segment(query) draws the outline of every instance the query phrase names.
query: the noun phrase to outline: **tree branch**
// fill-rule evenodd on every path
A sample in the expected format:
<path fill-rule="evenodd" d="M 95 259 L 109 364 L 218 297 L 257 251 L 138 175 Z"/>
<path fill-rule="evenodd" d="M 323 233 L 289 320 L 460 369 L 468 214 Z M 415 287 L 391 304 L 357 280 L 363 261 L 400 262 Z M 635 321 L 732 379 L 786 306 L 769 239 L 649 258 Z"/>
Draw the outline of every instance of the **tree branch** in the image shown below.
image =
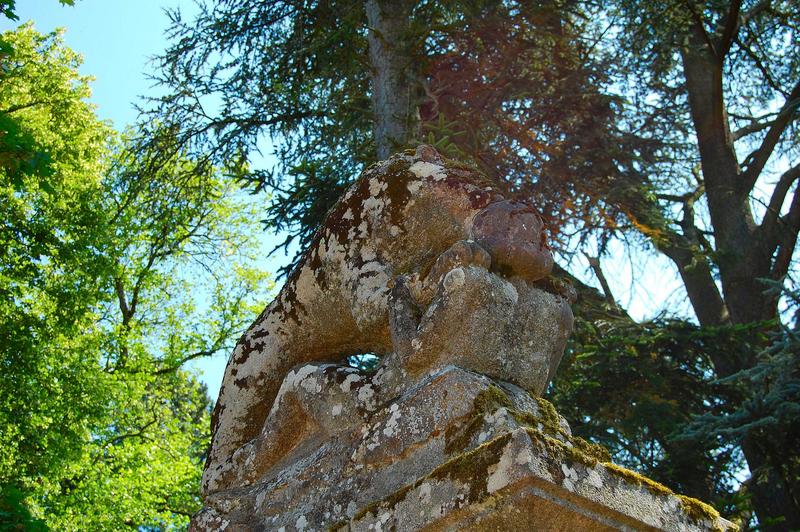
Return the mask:
<path fill-rule="evenodd" d="M 740 15 L 740 25 L 746 24 L 753 18 L 759 14 L 764 10 L 770 7 L 771 3 L 771 0 L 763 0 L 754 6 L 749 10 L 745 12 Z"/>
<path fill-rule="evenodd" d="M 763 75 L 767 85 L 776 91 L 786 96 L 786 94 L 775 80 L 774 77 L 767 67 L 755 52 L 736 35 L 735 40 L 744 53 L 751 59 L 757 68 Z"/>
<path fill-rule="evenodd" d="M 738 30 L 740 19 L 741 0 L 734 0 L 724 20 L 723 30 L 718 42 L 717 51 L 719 61 L 721 62 L 727 54 L 733 42 L 735 34 Z"/>
<path fill-rule="evenodd" d="M 795 190 L 789 212 L 779 220 L 780 232 L 780 242 L 777 256 L 772 268 L 771 275 L 773 279 L 781 279 L 787 274 L 794 251 L 800 229 L 800 188 Z"/>
<path fill-rule="evenodd" d="M 684 201 L 684 216 L 680 224 L 685 234 L 680 234 L 671 227 L 658 206 L 646 193 L 641 183 L 632 183 L 629 177 L 627 184 L 620 180 L 621 189 L 615 201 L 639 230 L 650 239 L 655 247 L 673 261 L 677 267 L 696 315 L 702 325 L 718 325 L 728 320 L 728 312 L 712 274 L 712 268 L 707 256 L 700 252 L 701 243 L 695 234 L 693 203 L 705 193 L 702 184 L 693 192 L 674 198 Z"/>
<path fill-rule="evenodd" d="M 692 24 L 692 28 L 698 33 L 699 33 L 702 40 L 709 48 L 714 57 L 718 59 L 721 63 L 721 57 L 717 52 L 715 44 L 709 35 L 706 29 L 702 14 L 698 12 L 692 2 L 688 1 L 686 4 L 694 20 L 694 24 Z"/>
<path fill-rule="evenodd" d="M 746 136 L 763 130 L 769 127 L 774 124 L 774 120 L 766 122 L 760 122 L 753 120 L 750 124 L 739 129 L 732 133 L 732 138 L 735 142 Z"/>
<path fill-rule="evenodd" d="M 208 349 L 195 352 L 183 358 L 176 363 L 170 366 L 162 368 L 152 372 L 153 375 L 161 375 L 173 372 L 179 369 L 185 363 L 198 358 L 214 355 L 225 346 L 219 345 L 221 346 L 213 346 Z"/>
<path fill-rule="evenodd" d="M 0 110 L 0 112 L 4 113 L 9 114 L 28 108 L 39 105 L 45 104 L 46 102 L 38 100 L 33 100 L 24 104 L 15 105 L 3 110 Z"/>
<path fill-rule="evenodd" d="M 794 87 L 768 131 L 760 146 L 745 159 L 749 162 L 746 169 L 741 175 L 740 190 L 747 193 L 751 191 L 772 153 L 786 127 L 794 120 L 800 100 L 800 80 Z"/>
<path fill-rule="evenodd" d="M 127 324 L 129 320 L 130 314 L 130 310 L 128 304 L 126 295 L 124 289 L 123 283 L 121 278 L 114 277 L 114 284 L 115 290 L 119 303 L 119 307 L 122 314 L 123 321 L 123 325 Z"/>
<path fill-rule="evenodd" d="M 609 303 L 616 306 L 616 302 L 607 280 L 601 267 L 599 257 L 592 257 L 585 253 L 585 255 L 592 270 L 600 283 L 606 299 Z"/>
<path fill-rule="evenodd" d="M 787 195 L 793 183 L 800 178 L 800 163 L 784 172 L 780 177 L 774 189 L 768 205 L 766 212 L 758 230 L 762 236 L 761 240 L 769 244 L 769 251 L 774 250 L 778 243 L 776 232 L 781 210 Z"/>

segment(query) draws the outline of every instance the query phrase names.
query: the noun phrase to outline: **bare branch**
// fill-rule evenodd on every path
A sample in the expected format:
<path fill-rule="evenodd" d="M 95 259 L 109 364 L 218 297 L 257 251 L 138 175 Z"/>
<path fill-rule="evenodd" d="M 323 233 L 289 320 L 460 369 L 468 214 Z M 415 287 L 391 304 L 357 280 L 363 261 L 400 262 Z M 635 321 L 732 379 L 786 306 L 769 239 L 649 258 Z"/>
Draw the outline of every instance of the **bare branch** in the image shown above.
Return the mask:
<path fill-rule="evenodd" d="M 584 254 L 591 268 L 601 285 L 606 300 L 611 304 L 616 306 L 616 302 L 607 280 L 602 270 L 599 258 L 590 256 L 588 254 Z"/>
<path fill-rule="evenodd" d="M 769 127 L 774 124 L 774 120 L 766 122 L 759 122 L 754 120 L 750 124 L 739 129 L 732 133 L 732 138 L 735 142 L 746 136 L 763 130 Z"/>
<path fill-rule="evenodd" d="M 746 44 L 736 36 L 735 40 L 744 53 L 747 55 L 764 77 L 764 79 L 769 87 L 785 96 L 787 94 L 783 91 L 778 82 L 775 81 L 774 77 L 767 66 L 763 62 L 759 56 Z"/>
<path fill-rule="evenodd" d="M 718 58 L 721 62 L 729 51 L 734 39 L 734 37 L 739 28 L 740 18 L 741 0 L 733 0 L 729 10 L 725 18 L 722 33 L 719 39 L 717 49 Z"/>
<path fill-rule="evenodd" d="M 783 173 L 779 179 L 774 189 L 759 229 L 764 241 L 770 244 L 769 249 L 773 251 L 777 244 L 776 231 L 781 209 L 785 201 L 787 195 L 793 183 L 800 178 L 800 163 Z"/>
<path fill-rule="evenodd" d="M 741 176 L 740 189 L 744 192 L 751 192 L 758 178 L 766 164 L 786 127 L 796 118 L 797 110 L 800 100 L 800 80 L 794 87 L 768 131 L 760 146 L 747 157 L 746 161 L 750 161 L 745 171 Z"/>

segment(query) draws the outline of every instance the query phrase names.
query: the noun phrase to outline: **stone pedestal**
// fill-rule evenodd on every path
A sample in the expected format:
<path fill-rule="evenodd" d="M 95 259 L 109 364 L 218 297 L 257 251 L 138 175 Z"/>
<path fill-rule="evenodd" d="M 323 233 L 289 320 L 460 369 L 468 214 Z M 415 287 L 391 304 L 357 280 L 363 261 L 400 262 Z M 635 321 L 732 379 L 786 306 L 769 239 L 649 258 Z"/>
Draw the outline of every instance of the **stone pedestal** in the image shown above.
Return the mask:
<path fill-rule="evenodd" d="M 294 369 L 286 379 L 260 438 L 238 451 L 233 462 L 234 487 L 207 495 L 204 508 L 192 519 L 192 530 L 579 530 L 730 530 L 733 526 L 704 503 L 672 493 L 665 487 L 610 463 L 605 450 L 571 435 L 569 427 L 548 402 L 534 398 L 521 389 L 451 365 L 423 377 L 410 387 L 398 370 L 384 369 L 373 375 L 363 375 L 353 369 L 334 365 L 311 366 Z"/>

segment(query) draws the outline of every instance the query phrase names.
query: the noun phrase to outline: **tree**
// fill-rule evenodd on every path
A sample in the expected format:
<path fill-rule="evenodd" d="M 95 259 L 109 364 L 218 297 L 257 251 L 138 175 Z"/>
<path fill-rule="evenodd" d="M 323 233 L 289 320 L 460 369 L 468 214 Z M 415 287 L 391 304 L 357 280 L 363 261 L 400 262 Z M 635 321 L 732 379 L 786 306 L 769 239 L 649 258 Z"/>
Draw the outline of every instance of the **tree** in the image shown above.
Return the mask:
<path fill-rule="evenodd" d="M 447 155 L 464 155 L 464 150 L 447 150 L 460 135 L 488 153 L 502 149 L 504 130 L 469 134 L 463 129 L 447 135 L 445 115 L 436 112 L 441 97 L 433 72 L 448 60 L 455 69 L 457 52 L 467 61 L 476 54 L 459 40 L 482 20 L 508 21 L 503 30 L 517 26 L 516 35 L 527 38 L 512 54 L 526 47 L 527 54 L 518 58 L 509 100 L 499 96 L 486 104 L 492 109 L 509 101 L 519 104 L 536 93 L 530 89 L 569 72 L 575 77 L 571 86 L 544 94 L 537 102 L 567 112 L 553 128 L 547 118 L 539 117 L 539 138 L 525 147 L 560 145 L 569 132 L 585 128 L 602 137 L 609 112 L 591 113 L 601 98 L 596 89 L 564 98 L 568 90 L 590 87 L 599 70 L 585 67 L 574 53 L 570 55 L 567 43 L 579 29 L 567 33 L 558 23 L 554 4 L 533 8 L 493 1 L 472 3 L 346 2 L 224 2 L 201 4 L 198 20 L 184 21 L 179 11 L 170 12 L 172 45 L 159 60 L 156 81 L 173 89 L 147 106 L 140 149 L 157 157 L 185 150 L 203 163 L 200 170 L 224 165 L 231 176 L 276 194 L 266 208 L 266 224 L 288 235 L 283 248 L 296 239 L 305 246 L 327 210 L 364 167 L 381 156 L 431 137 Z M 257 150 L 265 133 L 276 141 L 276 168 L 251 168 L 246 157 Z M 519 186 L 530 174 L 508 176 L 489 159 L 480 168 Z M 506 80 L 496 72 L 477 72 L 477 84 L 489 76 Z M 490 121 L 492 127 L 511 124 L 499 114 Z M 548 60 L 553 55 L 568 64 L 552 68 Z M 538 176 L 544 171 L 543 156 L 533 173 Z M 533 47 L 547 43 L 546 51 L 530 52 Z M 522 110 L 532 117 L 533 104 Z M 502 31 L 493 31 L 491 36 L 497 40 Z M 484 95 L 497 88 L 485 86 Z M 156 131 L 145 127 L 157 122 Z"/>
<path fill-rule="evenodd" d="M 629 178 L 635 185 L 619 204 L 631 221 L 640 226 L 657 250 L 671 259 L 677 268 L 699 323 L 704 326 L 737 325 L 778 321 L 778 292 L 769 289 L 764 280 L 782 281 L 790 271 L 800 225 L 800 195 L 795 184 L 800 175 L 798 160 L 797 125 L 800 90 L 797 47 L 784 49 L 782 44 L 796 42 L 800 8 L 789 2 L 672 3 L 657 7 L 635 2 L 621 2 L 617 10 L 625 34 L 635 34 L 643 49 L 638 55 L 621 53 L 629 70 L 623 73 L 643 80 L 641 93 L 664 104 L 648 112 L 646 104 L 628 112 L 639 124 L 648 121 L 692 133 L 694 142 L 677 141 L 663 151 L 663 163 L 652 164 Z M 781 465 L 797 458 L 771 447 L 770 438 L 756 430 L 742 433 L 738 441 L 754 476 L 749 486 L 760 521 L 765 524 L 775 517 L 785 519 L 780 526 L 800 527 L 800 499 L 796 490 L 797 479 L 785 476 Z M 760 349 L 709 352 L 715 372 L 723 379 L 754 366 Z M 683 186 L 662 177 L 673 175 L 679 178 L 684 171 Z M 773 178 L 774 186 L 764 194 L 757 190 Z M 780 436 L 793 434 L 791 427 L 783 427 Z"/>
<path fill-rule="evenodd" d="M 693 344 L 709 356 L 668 367 L 676 379 L 661 388 L 674 394 L 718 377 L 724 380 L 755 366 L 779 320 L 777 291 L 768 291 L 762 279 L 782 280 L 791 274 L 800 219 L 797 125 L 798 85 L 797 8 L 791 2 L 611 2 L 444 2 L 392 3 L 376 2 L 220 2 L 202 5 L 198 20 L 187 22 L 173 12 L 172 45 L 161 59 L 160 82 L 174 89 L 151 108 L 178 141 L 170 145 L 218 161 L 241 161 L 231 173 L 277 193 L 267 209 L 267 223 L 305 244 L 329 205 L 358 170 L 391 146 L 416 141 L 417 130 L 447 154 L 471 161 L 488 175 L 504 181 L 510 191 L 541 204 L 563 257 L 582 250 L 601 257 L 615 238 L 638 245 L 639 251 L 661 253 L 673 262 L 702 330 L 666 323 L 635 327 L 619 308 L 607 311 L 645 339 L 660 337 L 651 327 L 684 337 L 677 345 L 691 345 L 691 336 L 715 334 L 721 339 Z M 672 416 L 655 456 L 668 469 L 680 462 L 702 463 L 712 455 L 728 455 L 727 471 L 741 463 L 735 457 L 741 448 L 753 475 L 746 487 L 763 526 L 782 518 L 782 526 L 800 526 L 791 453 L 775 449 L 756 431 L 698 445 L 680 445 L 675 435 L 692 416 Z M 677 405 L 692 405 L 691 414 L 700 415 L 706 398 L 723 411 L 734 412 L 750 392 L 703 386 Z M 244 163 L 264 132 L 277 141 L 278 167 L 253 171 Z M 684 484 L 708 491 L 708 471 Z M 623 343 L 608 342 L 598 356 L 614 355 Z M 626 362 L 644 364 L 645 347 Z M 218 97 L 223 103 L 218 114 L 208 104 Z M 595 406 L 588 418 L 607 415 Z M 795 432 L 784 425 L 780 434 L 790 438 Z M 651 353 L 668 354 L 663 343 Z"/>
<path fill-rule="evenodd" d="M 194 163 L 179 156 L 156 170 L 144 168 L 107 125 L 97 119 L 89 102 L 87 79 L 76 74 L 80 59 L 63 45 L 59 34 L 41 35 L 28 25 L 2 35 L 5 53 L 0 60 L 0 111 L 3 121 L 0 168 L 0 295 L 0 452 L 0 515 L 3 525 L 48 526 L 57 529 L 118 529 L 124 526 L 166 527 L 184 524 L 199 505 L 198 485 L 208 439 L 210 404 L 204 387 L 182 365 L 189 360 L 227 350 L 255 311 L 250 299 L 264 289 L 264 276 L 245 264 L 254 237 L 247 226 L 254 213 L 235 196 L 235 187 L 216 174 L 192 174 L 195 179 L 177 180 L 178 169 Z"/>

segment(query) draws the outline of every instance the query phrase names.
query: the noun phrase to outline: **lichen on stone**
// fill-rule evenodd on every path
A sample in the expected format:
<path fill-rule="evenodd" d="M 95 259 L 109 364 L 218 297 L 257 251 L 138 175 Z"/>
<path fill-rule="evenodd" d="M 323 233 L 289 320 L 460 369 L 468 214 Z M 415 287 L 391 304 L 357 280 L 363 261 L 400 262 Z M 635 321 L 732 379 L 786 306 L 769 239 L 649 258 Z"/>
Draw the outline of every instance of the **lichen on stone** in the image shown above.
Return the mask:
<path fill-rule="evenodd" d="M 506 433 L 477 447 L 469 452 L 463 453 L 451 459 L 438 467 L 425 476 L 418 479 L 413 483 L 402 487 L 389 495 L 364 507 L 353 517 L 353 521 L 357 521 L 369 514 L 376 515 L 378 509 L 392 510 L 400 502 L 405 499 L 408 493 L 422 485 L 425 481 L 433 479 L 439 480 L 446 479 L 457 481 L 469 487 L 469 493 L 468 502 L 476 502 L 484 499 L 487 495 L 487 480 L 489 467 L 499 462 L 503 449 L 511 438 L 511 433 Z"/>

